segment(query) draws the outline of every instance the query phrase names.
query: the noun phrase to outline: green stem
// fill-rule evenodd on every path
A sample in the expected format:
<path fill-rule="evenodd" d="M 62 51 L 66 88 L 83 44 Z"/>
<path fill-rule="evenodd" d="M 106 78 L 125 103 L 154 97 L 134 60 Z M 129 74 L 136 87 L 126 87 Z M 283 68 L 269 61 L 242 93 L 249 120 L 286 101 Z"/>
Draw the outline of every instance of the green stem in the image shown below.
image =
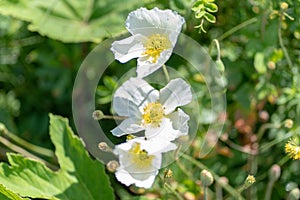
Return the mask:
<path fill-rule="evenodd" d="M 54 165 L 32 154 L 26 150 L 12 143 L 8 140 L 5 138 L 1 136 L 0 137 L 0 143 L 1 143 L 13 151 L 22 154 L 20 155 L 24 155 L 26 157 L 32 158 L 40 161 L 44 163 L 48 166 L 53 169 L 57 169 L 57 166 Z"/>
<path fill-rule="evenodd" d="M 204 200 L 208 200 L 207 189 L 206 185 L 204 188 Z"/>
<path fill-rule="evenodd" d="M 165 182 L 164 185 L 165 189 L 169 192 L 175 195 L 178 200 L 184 200 L 179 193 L 174 190 L 170 187 L 168 183 Z"/>
<path fill-rule="evenodd" d="M 250 19 L 246 21 L 245 21 L 242 23 L 234 27 L 223 34 L 216 39 L 219 41 L 220 41 L 226 38 L 231 35 L 235 32 L 249 25 L 258 21 L 259 20 L 255 17 Z"/>
<path fill-rule="evenodd" d="M 213 39 L 209 47 L 209 54 L 211 54 L 212 49 L 214 43 L 217 49 L 217 59 L 215 60 L 221 60 L 221 56 L 220 47 L 219 41 L 217 39 Z"/>
<path fill-rule="evenodd" d="M 274 180 L 269 180 L 266 193 L 265 198 L 265 200 L 270 200 L 271 198 L 272 191 L 274 183 Z"/>
<path fill-rule="evenodd" d="M 265 132 L 267 129 L 275 128 L 279 128 L 283 125 L 281 124 L 277 124 L 265 123 L 267 124 L 263 124 L 259 129 L 257 135 L 257 142 L 259 142 L 263 136 Z"/>
<path fill-rule="evenodd" d="M 285 57 L 288 63 L 288 65 L 290 68 L 291 70 L 293 66 L 293 64 L 291 60 L 287 50 L 283 42 L 281 29 L 283 17 L 282 18 L 283 14 L 283 11 L 281 11 L 281 13 L 278 26 L 278 37 L 280 46 L 282 49 Z"/>
<path fill-rule="evenodd" d="M 166 78 L 167 80 L 168 83 L 170 80 L 170 78 L 167 70 L 166 65 L 163 65 L 162 67 Z"/>
<path fill-rule="evenodd" d="M 220 181 L 220 177 L 216 174 L 214 172 L 210 171 L 212 174 L 214 178 L 218 184 L 222 185 L 223 188 L 233 197 L 239 200 L 244 200 L 244 199 L 238 191 L 228 184 L 221 184 Z M 182 154 L 182 158 L 183 158 L 194 164 L 196 166 L 200 168 L 200 169 L 204 169 L 208 170 L 208 167 L 203 164 L 199 161 L 196 160 L 190 156 L 186 154 Z"/>
<path fill-rule="evenodd" d="M 119 116 L 114 116 L 108 115 L 104 115 L 102 119 L 109 119 L 120 120 L 124 120 L 128 118 L 129 117 Z"/>
<path fill-rule="evenodd" d="M 3 124 L 0 124 L 1 126 L 3 125 L 2 131 L 1 132 L 8 137 L 13 141 L 19 145 L 26 148 L 27 149 L 40 155 L 42 155 L 50 158 L 54 158 L 54 154 L 53 151 L 50 150 L 36 145 L 32 144 L 17 136 L 17 135 L 10 132 L 9 132 Z"/>

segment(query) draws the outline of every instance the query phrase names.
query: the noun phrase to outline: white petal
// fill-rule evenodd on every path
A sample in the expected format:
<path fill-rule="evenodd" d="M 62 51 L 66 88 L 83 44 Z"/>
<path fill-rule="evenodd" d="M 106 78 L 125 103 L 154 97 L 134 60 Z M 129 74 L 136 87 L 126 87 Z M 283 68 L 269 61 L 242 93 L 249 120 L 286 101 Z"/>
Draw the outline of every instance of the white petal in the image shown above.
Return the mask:
<path fill-rule="evenodd" d="M 178 111 L 171 113 L 172 114 L 168 115 L 168 118 L 170 118 L 172 122 L 173 128 L 180 131 L 181 132 L 180 135 L 187 135 L 189 130 L 189 127 L 188 122 L 190 118 L 189 116 L 180 109 L 176 110 Z"/>
<path fill-rule="evenodd" d="M 151 35 L 155 33 L 159 33 L 163 31 L 169 35 L 171 40 L 178 36 L 185 21 L 184 18 L 179 15 L 175 12 L 171 10 L 161 10 L 157 8 L 151 9 L 153 10 L 148 10 L 145 8 L 140 8 L 130 13 L 126 21 L 126 26 L 128 30 L 131 34 L 141 34 L 147 36 Z"/>
<path fill-rule="evenodd" d="M 141 117 L 141 113 L 140 112 L 148 102 L 155 102 L 158 98 L 158 94 L 160 93 L 145 81 L 141 79 L 137 78 L 130 78 L 130 79 L 121 85 L 116 91 L 114 95 L 113 102 L 113 108 L 118 115 L 123 116 L 127 116 L 137 118 L 137 119 Z"/>
<path fill-rule="evenodd" d="M 137 122 L 130 118 L 128 118 L 121 122 L 117 127 L 112 130 L 111 131 L 113 135 L 119 137 L 123 135 L 135 133 L 143 130 L 144 128 L 138 125 Z"/>
<path fill-rule="evenodd" d="M 173 128 L 171 120 L 167 118 L 163 118 L 161 123 L 159 127 L 155 128 L 154 128 L 150 126 L 145 128 L 145 137 L 150 140 L 155 141 L 156 145 L 155 144 L 156 148 L 163 148 L 158 146 L 161 146 L 166 147 L 169 143 L 169 142 L 174 140 L 183 134 L 178 130 L 176 130 Z"/>
<path fill-rule="evenodd" d="M 134 58 L 140 57 L 143 52 L 145 51 L 144 47 L 142 43 L 145 39 L 145 37 L 139 34 L 136 34 L 136 35 L 126 38 L 122 40 L 113 42 L 112 45 L 111 50 L 114 54 L 116 59 L 123 63 L 124 63 Z"/>
<path fill-rule="evenodd" d="M 145 61 L 143 57 L 141 57 L 138 59 L 137 70 L 137 77 L 142 78 L 149 75 L 150 74 L 159 69 L 163 65 L 167 62 L 170 57 L 172 53 L 172 49 L 168 49 L 168 50 L 163 51 L 158 59 L 156 63 L 153 63 L 146 60 Z"/>
<path fill-rule="evenodd" d="M 165 111 L 167 115 L 168 114 L 175 110 L 176 107 L 180 106 L 185 105 L 191 102 L 192 98 L 192 94 L 190 86 L 186 82 L 179 78 L 170 81 L 165 87 L 160 90 L 159 102 L 165 107 Z"/>
<path fill-rule="evenodd" d="M 117 170 L 117 173 L 116 171 L 115 175 L 118 180 L 119 181 L 127 186 L 129 186 L 133 184 L 137 186 L 138 187 L 146 188 L 150 188 L 152 185 L 155 179 L 156 173 L 157 175 L 158 171 L 153 175 L 146 177 L 146 179 L 142 181 L 140 180 L 138 180 L 132 177 L 126 170 L 122 169 L 121 170 Z"/>

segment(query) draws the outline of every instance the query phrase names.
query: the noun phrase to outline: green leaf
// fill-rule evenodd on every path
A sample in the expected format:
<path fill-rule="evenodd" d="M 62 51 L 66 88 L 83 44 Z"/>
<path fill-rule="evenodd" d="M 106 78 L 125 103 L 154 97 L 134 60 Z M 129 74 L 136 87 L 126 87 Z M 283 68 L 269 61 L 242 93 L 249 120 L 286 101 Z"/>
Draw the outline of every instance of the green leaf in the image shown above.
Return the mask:
<path fill-rule="evenodd" d="M 68 120 L 51 114 L 50 117 L 50 133 L 51 139 L 55 147 L 55 155 L 57 156 L 60 167 L 59 171 L 53 171 L 48 168 L 42 163 L 38 161 L 26 158 L 20 155 L 9 153 L 7 154 L 8 160 L 10 165 L 3 163 L 0 164 L 0 182 L 10 190 L 22 196 L 34 198 L 57 199 L 67 200 L 72 199 L 87 199 L 92 200 L 107 199 L 109 200 L 114 199 L 113 191 L 110 185 L 109 179 L 105 172 L 103 164 L 95 160 L 91 159 L 86 151 L 82 142 L 77 136 L 75 136 L 68 124 Z"/>
<path fill-rule="evenodd" d="M 10 191 L 1 184 L 0 185 L 0 199 L 3 200 L 24 200 L 28 198 L 22 198 L 16 194 Z"/>
<path fill-rule="evenodd" d="M 204 16 L 204 17 L 207 21 L 211 23 L 215 23 L 216 21 L 216 17 L 211 14 L 206 12 Z"/>
<path fill-rule="evenodd" d="M 214 3 L 206 3 L 205 6 L 206 11 L 211 12 L 217 12 L 218 10 L 218 6 Z"/>
<path fill-rule="evenodd" d="M 7 15 L 29 22 L 28 30 L 36 31 L 45 36 L 65 42 L 87 42 L 85 41 L 99 42 L 106 37 L 112 37 L 118 35 L 125 30 L 125 20 L 129 12 L 138 7 L 144 5 L 143 1 L 127 0 L 125 5 L 122 0 L 116 0 L 112 1 L 106 0 L 95 0 L 81 1 L 63 0 L 59 1 L 55 0 L 49 0 L 45 1 L 37 0 L 6 0 L 4 1 L 0 1 L 0 14 Z"/>
<path fill-rule="evenodd" d="M 267 69 L 267 68 L 264 62 L 264 54 L 260 52 L 259 52 L 255 54 L 254 61 L 254 66 L 257 72 L 261 74 L 262 74 L 266 73 Z"/>

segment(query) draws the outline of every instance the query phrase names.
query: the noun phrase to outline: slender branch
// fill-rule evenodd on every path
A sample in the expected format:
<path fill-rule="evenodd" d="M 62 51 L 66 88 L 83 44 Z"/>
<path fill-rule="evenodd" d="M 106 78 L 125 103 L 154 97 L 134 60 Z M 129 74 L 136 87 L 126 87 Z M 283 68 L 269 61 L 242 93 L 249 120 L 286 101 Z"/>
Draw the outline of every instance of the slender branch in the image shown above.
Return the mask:
<path fill-rule="evenodd" d="M 163 65 L 162 67 L 166 78 L 167 80 L 168 83 L 170 80 L 170 78 L 167 70 L 166 65 Z"/>
<path fill-rule="evenodd" d="M 7 136 L 8 137 L 13 141 L 19 145 L 26 148 L 27 149 L 31 151 L 40 155 L 46 156 L 47 157 L 54 158 L 54 152 L 48 149 L 32 144 L 12 133 L 8 131 L 4 125 L 0 123 L 0 127 L 1 125 L 2 127 L 0 132 Z"/>
<path fill-rule="evenodd" d="M 284 55 L 288 63 L 288 65 L 290 68 L 291 70 L 293 66 L 293 64 L 291 60 L 287 50 L 283 42 L 281 29 L 283 17 L 283 11 L 281 11 L 281 14 L 279 18 L 278 31 L 277 29 L 279 42 L 281 48 L 282 48 Z"/>
<path fill-rule="evenodd" d="M 231 35 L 235 32 L 249 25 L 258 21 L 259 20 L 255 17 L 250 19 L 249 19 L 238 25 L 229 30 L 217 38 L 218 41 L 220 41 L 226 38 Z"/>
<path fill-rule="evenodd" d="M 53 169 L 57 169 L 57 166 L 54 165 L 50 163 L 45 160 L 38 157 L 32 154 L 26 150 L 12 143 L 8 140 L 5 138 L 1 136 L 0 137 L 0 143 L 1 143 L 7 147 L 15 152 L 19 153 L 25 156 L 25 157 L 29 157 L 40 161 L 44 163 L 48 166 Z"/>
<path fill-rule="evenodd" d="M 244 199 L 238 191 L 228 184 L 221 184 L 220 181 L 220 177 L 216 174 L 214 172 L 210 171 L 216 181 L 217 182 L 222 185 L 223 188 L 232 196 L 239 200 L 244 200 Z M 201 169 L 207 169 L 209 168 L 200 162 L 196 160 L 190 156 L 186 154 L 182 154 L 182 158 L 183 158 L 189 161 Z"/>

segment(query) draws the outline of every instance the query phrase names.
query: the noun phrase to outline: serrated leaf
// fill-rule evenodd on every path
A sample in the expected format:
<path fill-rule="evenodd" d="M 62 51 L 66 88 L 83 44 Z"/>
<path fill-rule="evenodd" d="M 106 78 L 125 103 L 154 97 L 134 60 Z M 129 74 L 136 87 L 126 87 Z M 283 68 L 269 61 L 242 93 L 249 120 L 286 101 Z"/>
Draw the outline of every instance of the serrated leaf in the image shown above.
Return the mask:
<path fill-rule="evenodd" d="M 100 162 L 91 159 L 86 151 L 82 142 L 77 136 L 75 136 L 68 124 L 68 120 L 58 116 L 50 115 L 50 133 L 51 139 L 55 147 L 55 155 L 57 156 L 60 167 L 59 171 L 53 171 L 48 168 L 42 163 L 38 161 L 26 158 L 20 155 L 10 153 L 7 155 L 10 165 L 3 163 L 0 164 L 0 182 L 10 190 L 20 195 L 33 198 L 56 199 L 66 200 L 75 199 L 86 199 L 93 200 L 106 199 L 110 200 L 115 198 L 108 177 L 105 173 L 104 166 Z"/>
<path fill-rule="evenodd" d="M 267 68 L 264 62 L 264 54 L 260 52 L 259 52 L 255 54 L 254 61 L 254 66 L 257 72 L 261 74 L 262 74 L 266 73 L 267 69 Z"/>
<path fill-rule="evenodd" d="M 27 198 L 22 198 L 16 194 L 10 191 L 4 186 L 1 183 L 0 185 L 0 199 L 3 200 L 27 200 Z"/>
<path fill-rule="evenodd" d="M 95 0 L 81 1 L 63 0 L 59 1 L 55 0 L 49 0 L 45 1 L 39 0 L 7 0 L 3 1 L 0 1 L 0 14 L 7 15 L 29 22 L 28 30 L 36 31 L 45 36 L 65 42 L 85 42 L 90 41 L 95 42 L 99 42 L 106 37 L 112 37 L 118 35 L 125 30 L 125 26 L 124 22 L 128 13 L 134 9 L 143 5 L 143 1 L 127 0 L 125 5 L 122 0 L 116 0 L 112 1 L 106 0 Z"/>

